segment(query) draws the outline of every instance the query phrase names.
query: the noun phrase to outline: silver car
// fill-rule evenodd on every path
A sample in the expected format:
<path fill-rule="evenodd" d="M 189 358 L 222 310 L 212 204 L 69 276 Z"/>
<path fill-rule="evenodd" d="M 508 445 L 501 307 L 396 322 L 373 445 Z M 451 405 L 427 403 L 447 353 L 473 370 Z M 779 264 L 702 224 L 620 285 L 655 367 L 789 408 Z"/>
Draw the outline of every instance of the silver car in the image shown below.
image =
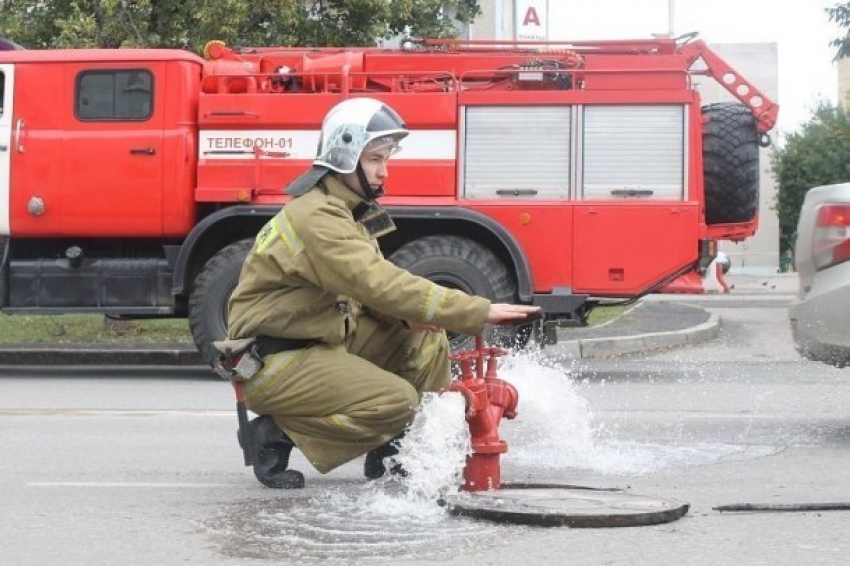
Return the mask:
<path fill-rule="evenodd" d="M 850 364 L 850 183 L 815 187 L 806 193 L 798 224 L 795 251 L 795 261 L 800 283 L 799 293 L 789 312 L 792 332 L 798 349 L 805 357 L 843 367 Z"/>

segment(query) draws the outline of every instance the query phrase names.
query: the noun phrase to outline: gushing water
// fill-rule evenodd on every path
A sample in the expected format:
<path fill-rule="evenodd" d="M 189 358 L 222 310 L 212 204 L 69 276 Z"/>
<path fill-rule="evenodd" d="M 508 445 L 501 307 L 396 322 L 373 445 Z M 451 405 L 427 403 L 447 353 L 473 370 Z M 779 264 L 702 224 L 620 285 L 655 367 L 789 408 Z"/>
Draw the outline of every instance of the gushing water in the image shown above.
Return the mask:
<path fill-rule="evenodd" d="M 460 393 L 449 392 L 441 395 L 430 393 L 425 394 L 414 421 L 407 433 L 397 456 L 391 459 L 408 472 L 407 477 L 387 476 L 384 482 L 395 481 L 402 483 L 404 500 L 414 505 L 422 503 L 430 504 L 443 495 L 447 489 L 455 489 L 461 484 L 465 458 L 470 452 L 470 434 L 464 419 L 465 401 Z"/>
<path fill-rule="evenodd" d="M 517 420 L 502 422 L 501 434 L 509 443 L 509 451 L 502 461 L 509 466 L 538 471 L 570 470 L 572 479 L 577 477 L 576 470 L 587 470 L 604 475 L 647 474 L 673 465 L 690 466 L 725 460 L 766 455 L 775 451 L 773 447 L 745 447 L 740 445 L 719 443 L 698 443 L 680 436 L 665 443 L 648 443 L 617 439 L 611 430 L 598 423 L 586 399 L 581 393 L 581 386 L 572 378 L 570 369 L 532 352 L 516 354 L 505 359 L 499 372 L 499 377 L 513 384 L 520 393 Z"/>
<path fill-rule="evenodd" d="M 580 395 L 576 384 L 563 368 L 544 365 L 543 361 L 532 355 L 519 353 L 507 358 L 499 370 L 499 377 L 515 386 L 519 392 L 518 415 L 516 421 L 503 421 L 501 429 L 502 435 L 509 443 L 509 456 L 511 460 L 519 460 L 532 465 L 556 466 L 566 464 L 575 465 L 575 456 L 594 452 L 599 431 L 592 426 L 592 413 L 585 398 Z M 562 459 L 565 454 L 572 455 L 566 462 Z"/>
<path fill-rule="evenodd" d="M 469 432 L 464 419 L 465 401 L 459 393 L 449 392 L 441 395 L 426 393 L 414 419 L 404 438 L 397 455 L 386 460 L 387 470 L 398 464 L 407 472 L 405 476 L 388 474 L 361 494 L 357 505 L 373 516 L 407 518 L 414 518 L 418 521 L 442 521 L 445 517 L 445 511 L 435 503 L 449 490 L 456 490 L 461 483 L 465 459 L 470 450 Z"/>

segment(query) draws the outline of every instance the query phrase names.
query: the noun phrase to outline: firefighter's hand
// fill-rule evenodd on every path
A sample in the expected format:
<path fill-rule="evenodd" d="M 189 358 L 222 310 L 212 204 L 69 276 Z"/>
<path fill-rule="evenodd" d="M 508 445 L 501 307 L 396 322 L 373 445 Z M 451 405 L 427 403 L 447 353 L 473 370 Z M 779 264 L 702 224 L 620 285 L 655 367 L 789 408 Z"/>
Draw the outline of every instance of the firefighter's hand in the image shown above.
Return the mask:
<path fill-rule="evenodd" d="M 537 318 L 534 316 L 540 312 L 540 307 L 538 306 L 507 304 L 496 303 L 498 304 L 491 304 L 488 316 L 487 322 L 491 324 L 504 324 L 523 320 L 529 318 Z"/>

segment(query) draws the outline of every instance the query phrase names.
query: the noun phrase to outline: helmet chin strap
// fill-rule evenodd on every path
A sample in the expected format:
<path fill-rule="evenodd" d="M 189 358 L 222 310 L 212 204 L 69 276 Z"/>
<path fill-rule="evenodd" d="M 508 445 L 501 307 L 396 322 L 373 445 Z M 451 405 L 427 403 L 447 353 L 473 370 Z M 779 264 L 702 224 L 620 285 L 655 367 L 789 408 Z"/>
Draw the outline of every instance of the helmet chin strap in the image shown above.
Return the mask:
<path fill-rule="evenodd" d="M 356 170 L 357 177 L 364 195 L 367 200 L 375 200 L 384 194 L 383 185 L 376 189 L 372 188 L 365 174 L 360 163 L 358 163 Z"/>

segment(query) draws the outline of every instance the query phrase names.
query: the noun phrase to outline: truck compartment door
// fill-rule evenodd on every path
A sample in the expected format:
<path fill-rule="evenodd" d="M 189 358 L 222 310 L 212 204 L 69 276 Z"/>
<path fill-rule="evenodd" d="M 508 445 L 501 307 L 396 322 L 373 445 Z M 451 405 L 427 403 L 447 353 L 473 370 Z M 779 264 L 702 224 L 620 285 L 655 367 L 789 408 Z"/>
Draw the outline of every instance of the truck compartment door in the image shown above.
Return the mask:
<path fill-rule="evenodd" d="M 462 195 L 468 199 L 568 199 L 570 195 L 572 163 L 571 151 L 572 127 L 572 108 L 568 105 L 478 105 L 465 107 L 462 129 L 462 160 L 463 164 Z"/>
<path fill-rule="evenodd" d="M 580 116 L 581 135 L 577 143 L 579 167 L 576 205 L 574 215 L 574 291 L 608 296 L 631 296 L 645 292 L 697 261 L 701 203 L 688 199 L 687 143 L 686 104 L 633 105 L 625 104 L 583 105 Z"/>
<path fill-rule="evenodd" d="M 574 292 L 624 297 L 642 293 L 698 261 L 698 240 L 699 212 L 697 203 L 668 204 L 664 203 L 612 203 L 580 204 L 575 207 L 574 226 Z"/>
<path fill-rule="evenodd" d="M 10 234 L 10 189 L 11 167 L 13 116 L 14 88 L 14 65 L 8 64 L 0 64 L 0 236 Z"/>
<path fill-rule="evenodd" d="M 585 105 L 582 109 L 582 137 L 580 141 L 581 181 L 578 197 L 582 200 L 683 200 L 688 193 L 686 183 L 687 128 L 685 106 L 681 104 L 655 105 Z"/>

